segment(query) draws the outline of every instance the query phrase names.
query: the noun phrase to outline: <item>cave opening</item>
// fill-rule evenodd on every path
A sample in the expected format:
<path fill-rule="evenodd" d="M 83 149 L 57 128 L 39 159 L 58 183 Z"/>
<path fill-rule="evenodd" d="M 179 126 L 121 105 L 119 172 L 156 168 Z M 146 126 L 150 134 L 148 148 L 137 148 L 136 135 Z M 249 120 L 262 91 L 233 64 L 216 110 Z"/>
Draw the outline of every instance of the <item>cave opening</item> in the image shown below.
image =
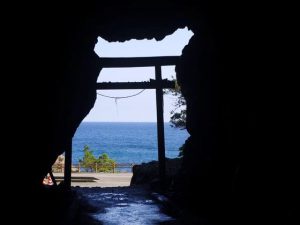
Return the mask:
<path fill-rule="evenodd" d="M 295 214 L 288 200 L 293 198 L 294 191 L 292 179 L 295 174 L 293 170 L 295 163 L 284 152 L 279 155 L 287 160 L 289 166 L 277 168 L 268 158 L 260 157 L 270 144 L 276 145 L 278 141 L 271 141 L 263 135 L 265 130 L 258 128 L 260 124 L 257 120 L 260 116 L 264 119 L 261 101 L 265 99 L 264 94 L 273 92 L 263 90 L 271 85 L 264 85 L 262 81 L 267 78 L 269 68 L 266 45 L 275 50 L 273 36 L 263 36 L 272 26 L 272 17 L 264 16 L 266 11 L 255 5 L 240 5 L 236 8 L 227 3 L 217 4 L 207 2 L 161 1 L 159 3 L 135 1 L 109 2 L 93 2 L 72 3 L 64 7 L 53 4 L 38 8 L 30 6 L 30 10 L 23 9 L 23 13 L 9 38 L 17 49 L 8 51 L 15 57 L 5 57 L 12 59 L 12 71 L 19 75 L 28 74 L 23 81 L 17 82 L 16 76 L 8 75 L 12 80 L 10 88 L 14 93 L 21 86 L 22 98 L 27 104 L 22 110 L 21 124 L 16 124 L 17 132 L 7 132 L 20 144 L 20 148 L 14 147 L 18 164 L 15 168 L 18 174 L 23 167 L 27 175 L 15 177 L 8 173 L 14 185 L 20 189 L 18 196 L 26 196 L 25 201 L 18 199 L 15 204 L 19 213 L 24 208 L 33 212 L 37 210 L 43 219 L 48 209 L 59 217 L 55 206 L 65 202 L 62 198 L 53 199 L 52 194 L 46 194 L 41 186 L 42 180 L 58 156 L 68 149 L 72 149 L 72 139 L 80 124 L 95 104 L 97 78 L 101 69 L 100 60 L 93 50 L 99 35 L 110 42 L 125 41 L 134 38 L 161 39 L 179 27 L 188 26 L 195 34 L 190 41 L 188 47 L 184 49 L 180 66 L 176 67 L 177 77 L 180 82 L 187 104 L 187 128 L 190 136 L 186 142 L 186 153 L 183 158 L 183 171 L 174 187 L 175 198 L 182 208 L 193 209 L 196 215 L 219 218 L 223 224 L 227 213 L 239 218 L 236 224 L 258 221 L 262 214 L 267 220 L 275 212 L 273 219 L 288 219 L 287 213 Z M 12 120 L 20 111 L 17 105 L 15 95 L 10 95 L 9 106 L 4 108 L 13 111 Z M 283 135 L 275 130 L 268 136 L 277 137 L 281 143 L 289 143 L 288 134 Z M 115 100 L 111 99 L 111 114 L 117 116 Z M 14 44 L 19 39 L 23 26 L 26 32 L 19 45 Z M 38 200 L 33 203 L 33 209 L 27 205 L 32 202 L 31 192 Z M 119 115 L 122 104 L 122 100 L 117 100 Z M 269 189 L 280 194 L 275 199 Z M 278 197 L 284 199 L 284 205 L 277 201 Z M 282 185 L 276 185 L 280 179 L 284 177 Z M 269 196 L 272 201 L 268 202 L 265 196 Z M 58 190 L 62 187 L 64 192 L 64 185 L 59 185 Z M 34 139 L 42 144 L 34 144 Z M 50 9 L 49 13 L 44 13 L 46 9 Z M 277 117 L 284 119 L 284 114 Z M 24 222 L 22 216 L 17 216 Z M 279 67 L 274 65 L 275 71 Z M 277 170 L 280 172 L 279 180 Z M 23 150 L 28 147 L 28 151 Z"/>
<path fill-rule="evenodd" d="M 129 185 L 132 177 L 132 166 L 143 163 L 148 163 L 159 159 L 160 163 L 165 164 L 165 153 L 167 158 L 176 158 L 179 154 L 179 149 L 187 138 L 188 134 L 186 130 L 174 128 L 170 126 L 170 111 L 174 110 L 177 97 L 174 95 L 167 95 L 161 96 L 162 112 L 161 124 L 156 128 L 157 120 L 158 119 L 156 106 L 157 100 L 157 92 L 155 98 L 155 89 L 147 87 L 140 88 L 134 87 L 138 90 L 128 90 L 124 87 L 113 90 L 101 89 L 97 91 L 97 98 L 93 108 L 83 121 L 77 130 L 73 139 L 71 167 L 72 179 L 72 186 L 102 186 Z M 136 67 L 131 65 L 124 67 L 107 68 L 103 67 L 97 80 L 98 87 L 100 83 L 105 84 L 119 83 L 144 84 L 154 81 L 157 77 L 158 70 L 163 81 L 172 82 L 176 79 L 175 64 L 170 62 L 157 66 L 155 60 L 166 60 L 171 54 L 172 61 L 181 55 L 182 50 L 194 33 L 186 28 L 178 29 L 172 35 L 166 36 L 162 41 L 148 40 L 137 40 L 133 39 L 124 43 L 114 42 L 110 43 L 98 36 L 98 42 L 95 47 L 95 51 L 99 57 L 99 63 L 105 59 L 114 59 L 117 57 L 142 60 L 144 59 L 150 62 L 142 62 L 142 67 Z M 105 154 L 115 162 L 112 167 L 106 171 L 97 164 L 93 167 L 85 168 L 83 164 L 88 167 L 84 157 L 84 149 L 94 153 L 97 160 Z M 99 171 L 106 172 L 113 172 L 112 178 L 109 183 L 96 182 L 102 180 L 108 174 L 99 173 Z M 101 175 L 101 179 L 95 177 L 82 172 L 92 171 Z M 138 144 L 142 142 L 149 142 L 140 146 L 145 149 L 149 151 L 138 150 Z M 143 131 L 144 129 L 149 130 L 144 134 L 139 138 L 139 132 Z M 164 174 L 164 166 L 160 165 L 160 174 Z M 134 135 L 129 136 L 127 135 L 137 129 Z M 106 134 L 115 128 L 114 133 Z M 124 156 L 124 152 L 128 152 L 128 156 Z M 123 132 L 124 126 L 129 126 Z M 161 149 L 159 154 L 157 154 L 157 149 Z M 91 138 L 87 135 L 95 135 Z M 157 144 L 157 136 L 160 139 Z M 157 133 L 156 129 L 161 130 Z M 119 123 L 118 128 L 115 126 Z"/>

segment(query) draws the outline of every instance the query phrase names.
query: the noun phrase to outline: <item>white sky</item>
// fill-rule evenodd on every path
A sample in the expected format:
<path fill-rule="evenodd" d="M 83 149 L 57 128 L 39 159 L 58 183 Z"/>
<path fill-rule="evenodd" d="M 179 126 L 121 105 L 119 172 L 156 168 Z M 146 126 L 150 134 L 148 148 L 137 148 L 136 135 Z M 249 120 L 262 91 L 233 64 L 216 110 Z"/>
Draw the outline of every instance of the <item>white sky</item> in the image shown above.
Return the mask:
<path fill-rule="evenodd" d="M 156 122 L 156 107 L 155 90 L 149 89 L 138 95 L 132 98 L 118 99 L 117 102 L 113 99 L 104 97 L 97 95 L 97 99 L 93 108 L 84 120 L 85 121 L 120 122 Z M 101 57 L 131 57 L 154 56 L 178 56 L 182 54 L 182 49 L 188 44 L 189 40 L 193 35 L 192 31 L 186 29 L 179 29 L 172 34 L 167 36 L 162 41 L 148 40 L 138 40 L 134 39 L 124 42 L 108 42 L 100 37 L 98 37 L 98 42 L 95 47 L 95 52 Z M 102 70 L 98 78 L 98 82 L 110 82 L 145 81 L 149 81 L 150 78 L 154 79 L 155 77 L 154 67 L 136 67 L 132 68 L 107 68 Z M 169 123 L 170 117 L 170 112 L 174 107 L 175 97 L 168 95 L 164 95 L 164 121 Z M 112 96 L 116 97 L 132 95 L 141 91 L 142 90 L 98 90 L 97 92 L 108 96 Z M 175 66 L 164 66 L 162 69 L 162 79 L 166 78 L 171 79 L 172 76 L 175 77 Z"/>

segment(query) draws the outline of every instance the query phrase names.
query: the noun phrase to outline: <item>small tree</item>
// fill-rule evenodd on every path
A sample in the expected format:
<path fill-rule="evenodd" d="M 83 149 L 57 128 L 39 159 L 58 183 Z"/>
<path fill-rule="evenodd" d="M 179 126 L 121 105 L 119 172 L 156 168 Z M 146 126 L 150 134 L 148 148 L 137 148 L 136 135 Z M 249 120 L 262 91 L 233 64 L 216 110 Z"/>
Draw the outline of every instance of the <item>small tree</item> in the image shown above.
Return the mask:
<path fill-rule="evenodd" d="M 101 154 L 97 160 L 98 166 L 99 164 L 98 171 L 101 172 L 108 172 L 112 170 L 115 163 L 116 163 L 113 159 L 109 158 L 108 154 L 104 153 L 102 155 Z"/>
<path fill-rule="evenodd" d="M 116 162 L 107 155 L 109 154 L 104 153 L 98 157 L 98 159 L 95 157 L 92 150 L 90 150 L 89 146 L 85 145 L 83 150 L 84 154 L 83 159 L 80 159 L 79 161 L 83 167 L 87 169 L 92 172 L 92 171 L 96 171 L 96 167 L 98 172 L 108 172 L 112 170 L 114 165 Z"/>
<path fill-rule="evenodd" d="M 79 161 L 83 167 L 84 167 L 90 170 L 91 171 L 95 170 L 95 165 L 97 160 L 93 154 L 93 151 L 91 150 L 90 149 L 87 145 L 85 145 L 83 150 L 84 154 L 83 159 Z"/>

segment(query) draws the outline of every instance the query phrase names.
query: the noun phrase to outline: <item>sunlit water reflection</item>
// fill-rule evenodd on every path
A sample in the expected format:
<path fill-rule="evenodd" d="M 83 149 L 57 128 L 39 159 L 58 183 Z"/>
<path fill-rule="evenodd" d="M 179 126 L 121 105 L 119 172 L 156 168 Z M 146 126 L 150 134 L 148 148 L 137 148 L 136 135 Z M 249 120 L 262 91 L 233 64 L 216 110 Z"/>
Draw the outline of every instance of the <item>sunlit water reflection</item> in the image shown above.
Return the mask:
<path fill-rule="evenodd" d="M 103 225 L 150 225 L 173 220 L 173 218 L 161 212 L 159 204 L 151 199 L 150 195 L 142 188 L 131 188 L 127 187 L 119 188 L 81 188 L 75 189 L 96 209 L 90 214 L 94 219 L 100 222 L 101 221 Z"/>

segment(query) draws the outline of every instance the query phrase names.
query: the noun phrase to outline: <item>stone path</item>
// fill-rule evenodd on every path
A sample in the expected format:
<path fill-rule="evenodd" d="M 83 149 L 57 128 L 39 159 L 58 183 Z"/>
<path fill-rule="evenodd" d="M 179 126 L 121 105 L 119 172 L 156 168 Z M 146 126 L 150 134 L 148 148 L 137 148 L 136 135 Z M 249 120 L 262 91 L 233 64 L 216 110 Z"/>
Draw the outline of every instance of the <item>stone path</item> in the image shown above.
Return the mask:
<path fill-rule="evenodd" d="M 72 181 L 71 185 L 73 186 L 88 187 L 120 187 L 129 186 L 133 174 L 131 173 L 72 173 Z M 59 178 L 63 178 L 63 173 L 54 173 L 54 177 Z"/>

